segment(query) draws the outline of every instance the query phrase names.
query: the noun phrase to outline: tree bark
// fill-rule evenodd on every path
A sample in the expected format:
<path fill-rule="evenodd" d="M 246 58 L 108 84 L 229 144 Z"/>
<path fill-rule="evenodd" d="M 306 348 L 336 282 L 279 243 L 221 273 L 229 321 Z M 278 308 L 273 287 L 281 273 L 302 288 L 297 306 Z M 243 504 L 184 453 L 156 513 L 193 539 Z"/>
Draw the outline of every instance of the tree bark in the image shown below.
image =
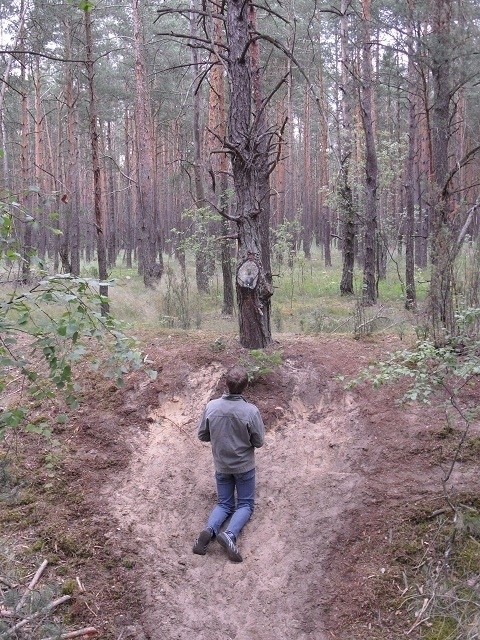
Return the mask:
<path fill-rule="evenodd" d="M 108 228 L 107 245 L 107 252 L 108 264 L 110 268 L 115 266 L 118 251 L 117 246 L 117 223 L 116 208 L 115 185 L 113 170 L 113 165 L 114 151 L 112 139 L 112 132 L 111 130 L 112 124 L 110 120 L 106 124 L 106 144 L 107 154 L 110 158 L 107 167 L 106 174 L 107 196 Z"/>
<path fill-rule="evenodd" d="M 226 26 L 229 49 L 227 63 L 230 86 L 230 102 L 227 145 L 231 153 L 232 170 L 236 199 L 234 215 L 238 230 L 238 249 L 236 271 L 236 288 L 239 317 L 240 343 L 247 348 L 263 348 L 271 344 L 270 311 L 270 298 L 273 291 L 262 262 L 263 252 L 260 222 L 266 205 L 263 184 L 259 184 L 258 175 L 266 161 L 262 135 L 266 132 L 258 129 L 259 117 L 255 121 L 256 125 L 252 127 L 252 93 L 249 48 L 250 41 L 249 18 L 250 0 L 230 0 L 227 5 Z"/>
<path fill-rule="evenodd" d="M 196 23 L 197 17 L 195 11 L 195 0 L 190 0 L 190 7 L 192 11 L 190 15 L 190 33 L 192 37 L 191 55 L 193 78 L 192 90 L 193 110 L 192 114 L 193 122 L 194 160 L 193 166 L 195 193 L 194 198 L 197 215 L 203 216 L 207 206 L 206 193 L 203 174 L 204 170 L 202 147 L 202 135 L 201 116 L 202 106 L 201 83 L 201 71 L 198 54 L 198 50 L 194 43 L 197 33 Z M 208 236 L 211 229 L 209 224 L 199 226 L 194 220 L 194 227 L 201 226 L 202 230 L 198 235 L 196 239 L 197 248 L 195 254 L 196 285 L 199 292 L 208 293 L 210 278 L 214 270 L 214 259 L 209 250 Z"/>
<path fill-rule="evenodd" d="M 94 191 L 94 207 L 97 247 L 97 259 L 100 283 L 105 283 L 108 277 L 107 264 L 106 244 L 104 231 L 105 227 L 104 213 L 102 205 L 101 174 L 99 155 L 99 143 L 97 113 L 97 107 L 94 83 L 93 42 L 92 31 L 91 7 L 84 9 L 86 45 L 86 68 L 89 98 L 89 127 L 91 147 Z M 101 307 L 102 315 L 108 315 L 110 306 L 106 300 L 108 296 L 108 285 L 100 284 L 100 295 L 104 297 Z"/>
<path fill-rule="evenodd" d="M 25 55 L 21 53 L 21 80 L 22 84 L 21 101 L 21 157 L 20 161 L 21 167 L 21 190 L 19 198 L 24 210 L 22 255 L 21 274 L 21 281 L 27 284 L 30 278 L 31 259 L 33 248 L 32 244 L 33 232 L 33 224 L 34 217 L 33 213 L 31 183 L 32 177 L 32 173 L 29 160 L 29 140 L 30 132 L 28 98 L 26 84 L 26 70 Z"/>
<path fill-rule="evenodd" d="M 370 26 L 371 20 L 371 0 L 363 0 L 362 7 L 363 44 L 362 49 L 362 73 L 360 95 L 360 102 L 362 121 L 365 138 L 365 219 L 364 252 L 363 302 L 368 305 L 375 304 L 377 299 L 376 262 L 377 240 L 377 202 L 378 168 L 374 128 L 373 79 Z"/>
<path fill-rule="evenodd" d="M 405 297 L 405 307 L 408 311 L 416 309 L 415 262 L 414 240 L 415 222 L 415 195 L 414 172 L 417 121 L 416 114 L 416 102 L 414 97 L 416 84 L 415 77 L 413 31 L 412 24 L 408 25 L 408 79 L 409 83 L 408 116 L 409 120 L 408 129 L 408 151 L 405 175 L 406 180 L 405 189 L 406 218 L 405 229 L 405 282 L 406 286 Z M 411 16 L 411 0 L 409 0 L 409 12 Z"/>
<path fill-rule="evenodd" d="M 450 207 L 450 194 L 446 183 L 448 172 L 448 148 L 451 129 L 450 120 L 450 111 L 451 89 L 450 64 L 451 48 L 450 33 L 452 14 L 451 0 L 438 0 L 435 5 L 433 28 L 434 40 L 432 48 L 431 70 L 432 74 L 433 102 L 431 128 L 433 180 L 431 198 L 433 203 L 432 240 L 432 265 L 430 291 L 431 317 L 434 340 L 439 344 L 443 343 L 447 336 L 453 335 L 455 331 L 453 288 L 454 281 L 453 270 L 455 255 L 455 244 L 449 219 Z"/>
<path fill-rule="evenodd" d="M 131 121 L 128 108 L 129 107 L 125 106 L 124 123 L 124 138 L 125 170 L 124 185 L 125 183 L 124 210 L 124 221 L 125 225 L 124 234 L 124 259 L 127 268 L 132 268 L 133 263 L 132 258 L 135 244 L 133 214 L 135 210 L 134 201 L 134 187 L 130 177 L 132 172 L 131 167 L 132 148 Z"/>
<path fill-rule="evenodd" d="M 152 286 L 161 279 L 163 272 L 163 263 L 161 241 L 161 235 L 156 198 L 156 182 L 154 136 L 153 130 L 150 97 L 147 81 L 147 76 L 144 49 L 144 37 L 139 4 L 141 0 L 132 0 L 132 13 L 134 33 L 135 71 L 135 105 L 137 187 L 138 223 L 137 227 L 139 244 L 138 251 L 139 270 L 143 277 L 146 286 Z"/>
<path fill-rule="evenodd" d="M 350 170 L 352 155 L 352 141 L 353 137 L 352 116 L 352 104 L 353 86 L 349 44 L 348 39 L 348 18 L 347 11 L 350 5 L 350 0 L 342 0 L 341 7 L 340 35 L 341 47 L 341 107 L 342 115 L 340 129 L 340 183 L 339 187 L 340 205 L 340 212 L 342 227 L 342 275 L 340 285 L 341 295 L 354 295 L 353 277 L 355 260 L 355 221 L 356 217 L 351 184 Z"/>
<path fill-rule="evenodd" d="M 312 182 L 311 155 L 310 89 L 306 86 L 304 98 L 303 129 L 303 151 L 302 192 L 303 204 L 302 213 L 302 241 L 304 254 L 307 260 L 311 260 L 311 250 L 313 231 L 312 198 L 311 192 Z"/>
<path fill-rule="evenodd" d="M 250 62 L 253 98 L 253 115 L 252 130 L 257 139 L 257 149 L 256 168 L 258 184 L 258 196 L 261 212 L 260 221 L 260 237 L 262 252 L 262 264 L 269 287 L 272 285 L 270 238 L 271 205 L 270 170 L 269 159 L 271 143 L 271 138 L 268 134 L 267 115 L 267 106 L 264 102 L 264 92 L 261 65 L 259 40 L 254 37 L 257 26 L 256 13 L 256 6 L 250 2 L 248 15 L 249 25 L 253 38 L 250 44 Z M 264 306 L 264 311 L 270 315 L 270 303 Z M 270 327 L 270 316 L 266 322 Z"/>
<path fill-rule="evenodd" d="M 208 156 L 208 170 L 211 177 L 211 197 L 220 213 L 224 218 L 218 226 L 218 230 L 221 236 L 220 245 L 223 292 L 222 314 L 232 316 L 234 309 L 234 298 L 231 243 L 227 236 L 231 235 L 228 221 L 224 215 L 229 213 L 228 188 L 228 157 L 223 148 L 226 137 L 225 85 L 221 60 L 218 48 L 223 41 L 222 22 L 217 18 L 213 18 L 213 25 L 212 25 L 215 54 L 211 56 L 212 67 L 210 73 L 210 88 L 208 104 L 208 125 L 206 137 L 206 149 Z"/>
<path fill-rule="evenodd" d="M 65 95 L 65 100 L 67 112 L 67 149 L 68 161 L 66 171 L 66 214 L 69 219 L 69 243 L 70 267 L 72 275 L 80 276 L 80 188 L 79 181 L 80 171 L 78 141 L 78 129 L 75 105 L 77 97 L 75 93 L 73 68 L 71 63 L 66 66 Z M 65 54 L 67 58 L 72 58 L 72 26 L 69 20 L 65 25 Z"/>

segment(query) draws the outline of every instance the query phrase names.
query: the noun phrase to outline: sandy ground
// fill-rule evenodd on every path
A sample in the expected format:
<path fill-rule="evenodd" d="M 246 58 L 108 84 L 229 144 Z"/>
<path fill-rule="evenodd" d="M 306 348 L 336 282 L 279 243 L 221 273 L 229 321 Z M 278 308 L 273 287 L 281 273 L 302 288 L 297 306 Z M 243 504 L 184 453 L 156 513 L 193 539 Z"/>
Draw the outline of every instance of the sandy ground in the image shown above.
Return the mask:
<path fill-rule="evenodd" d="M 440 401 L 426 407 L 398 403 L 406 387 L 402 383 L 375 390 L 367 382 L 349 389 L 345 384 L 371 363 L 406 345 L 391 336 L 364 342 L 337 336 L 306 337 L 283 334 L 269 350 L 281 355 L 282 364 L 247 389 L 245 396 L 260 408 L 266 427 L 266 443 L 257 453 L 257 492 L 255 513 L 237 541 L 245 561 L 231 564 L 221 547 L 213 541 L 204 557 L 192 554 L 192 544 L 203 526 L 216 498 L 210 445 L 197 440 L 197 425 L 206 402 L 224 391 L 224 374 L 231 365 L 244 362 L 248 355 L 231 336 L 219 342 L 206 334 L 184 334 L 143 339 L 146 360 L 159 374 L 154 382 L 139 373 L 127 376 L 126 386 L 120 389 L 95 375 L 85 374 L 81 407 L 55 427 L 55 436 L 61 439 L 64 454 L 54 476 L 49 475 L 43 456 L 48 450 L 34 438 L 26 438 L 24 456 L 34 471 L 38 504 L 18 504 L 19 516 L 25 512 L 32 530 L 23 531 L 20 520 L 9 520 L 12 535 L 43 541 L 42 553 L 50 553 L 61 576 L 79 576 L 86 589 L 76 593 L 68 612 L 73 628 L 94 624 L 104 639 L 114 640 L 401 640 L 410 629 L 409 640 L 422 637 L 413 613 L 398 605 L 406 581 L 401 562 L 409 566 L 409 525 L 419 514 L 422 522 L 445 505 L 443 482 L 462 431 L 446 431 L 445 413 Z M 475 497 L 480 489 L 477 459 L 468 455 L 458 460 L 445 488 L 451 494 Z M 470 406 L 478 406 L 479 382 L 465 390 Z M 480 423 L 472 424 L 471 436 L 480 440 Z M 52 423 L 62 408 L 51 404 Z"/>
<path fill-rule="evenodd" d="M 133 533 L 142 549 L 142 557 L 148 570 L 148 629 L 162 628 L 162 637 L 181 640 L 271 639 L 293 637 L 299 640 L 327 638 L 322 625 L 321 587 L 329 542 L 341 529 L 345 513 L 357 502 L 363 481 L 351 463 L 359 449 L 353 442 L 363 440 L 357 406 L 349 393 L 339 393 L 339 384 L 319 382 L 324 378 L 315 368 L 301 369 L 287 360 L 284 371 L 295 381 L 292 399 L 287 407 L 278 407 L 275 422 L 269 424 L 265 445 L 257 454 L 258 482 L 256 511 L 238 542 L 245 560 L 239 565 L 229 562 L 220 546 L 213 542 L 205 558 L 191 554 L 191 546 L 215 500 L 210 446 L 195 439 L 199 411 L 215 391 L 222 369 L 218 366 L 206 367 L 189 375 L 182 393 L 164 402 L 152 412 L 153 423 L 150 433 L 139 445 L 127 475 L 117 489 L 116 514 L 125 530 Z"/>
<path fill-rule="evenodd" d="M 245 561 L 231 564 L 219 544 L 213 541 L 204 557 L 192 554 L 192 545 L 216 500 L 210 445 L 196 439 L 197 424 L 206 401 L 222 394 L 224 372 L 246 354 L 234 343 L 217 355 L 206 341 L 162 340 L 147 346 L 149 357 L 159 372 L 157 382 L 136 384 L 117 395 L 110 415 L 89 416 L 91 431 L 97 436 L 121 417 L 121 424 L 136 422 L 142 427 L 122 433 L 123 445 L 132 452 L 125 464 L 108 473 L 101 484 L 93 477 L 87 482 L 97 490 L 97 507 L 109 515 L 119 549 L 124 541 L 135 551 L 135 586 L 142 594 L 142 614 L 130 636 L 140 640 L 366 640 L 374 637 L 397 640 L 387 629 L 399 624 L 396 612 L 381 618 L 378 585 L 390 593 L 398 592 L 398 575 L 390 575 L 384 548 L 396 545 L 395 534 L 403 512 L 414 504 L 429 510 L 441 492 L 442 465 L 434 463 L 440 417 L 436 408 L 402 407 L 396 401 L 402 391 L 374 390 L 367 384 L 348 391 L 339 376 L 351 377 L 394 345 L 391 340 L 370 345 L 348 340 L 291 337 L 276 344 L 284 363 L 264 380 L 248 388 L 245 397 L 259 406 L 266 425 L 266 443 L 257 453 L 257 495 L 255 512 L 237 542 Z M 372 628 L 386 629 L 384 635 L 369 635 Z M 458 469 L 458 484 L 470 482 Z M 111 444 L 103 455 L 112 456 Z"/>
<path fill-rule="evenodd" d="M 190 549 L 197 534 L 201 530 L 216 499 L 210 445 L 196 440 L 197 423 L 206 401 L 220 394 L 225 366 L 216 361 L 200 367 L 184 362 L 182 383 L 173 391 L 158 394 L 158 404 L 149 410 L 150 430 L 137 440 L 129 469 L 105 493 L 124 534 L 135 538 L 144 572 L 146 598 L 144 626 L 148 637 L 183 640 L 270 640 L 287 638 L 325 640 L 334 636 L 326 631 L 325 620 L 331 598 L 324 595 L 332 549 L 345 527 L 351 527 L 352 514 L 365 502 L 376 502 L 369 494 L 361 462 L 369 448 L 375 458 L 374 436 L 366 432 L 363 408 L 337 378 L 337 370 L 328 366 L 336 351 L 333 343 L 328 351 L 308 356 L 304 345 L 299 359 L 297 344 L 291 358 L 287 356 L 276 379 L 267 386 L 257 403 L 268 408 L 266 444 L 257 452 L 257 496 L 255 513 L 238 541 L 244 560 L 243 564 L 230 563 L 221 547 L 214 541 L 205 557 L 194 555 Z M 256 402 L 254 386 L 246 398 Z M 348 361 L 348 349 L 343 348 L 343 357 Z"/>

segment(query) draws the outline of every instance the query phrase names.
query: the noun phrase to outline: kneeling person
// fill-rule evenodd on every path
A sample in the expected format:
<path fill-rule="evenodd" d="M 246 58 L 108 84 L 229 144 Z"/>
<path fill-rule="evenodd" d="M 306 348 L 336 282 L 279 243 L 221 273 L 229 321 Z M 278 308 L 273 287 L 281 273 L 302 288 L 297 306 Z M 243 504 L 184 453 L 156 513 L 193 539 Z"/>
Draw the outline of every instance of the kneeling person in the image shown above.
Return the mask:
<path fill-rule="evenodd" d="M 248 383 L 247 370 L 238 366 L 228 371 L 226 378 L 227 392 L 221 398 L 210 401 L 206 407 L 198 428 L 198 436 L 201 441 L 211 442 L 214 463 L 217 492 L 217 503 L 209 517 L 205 528 L 200 534 L 193 547 L 193 553 L 204 555 L 210 542 L 216 538 L 226 552 L 229 559 L 234 562 L 242 562 L 242 557 L 236 545 L 238 535 L 253 513 L 255 493 L 255 448 L 261 447 L 264 442 L 264 425 L 258 409 L 255 405 L 247 402 L 241 395 Z M 226 531 L 220 531 L 222 524 L 231 516 Z"/>

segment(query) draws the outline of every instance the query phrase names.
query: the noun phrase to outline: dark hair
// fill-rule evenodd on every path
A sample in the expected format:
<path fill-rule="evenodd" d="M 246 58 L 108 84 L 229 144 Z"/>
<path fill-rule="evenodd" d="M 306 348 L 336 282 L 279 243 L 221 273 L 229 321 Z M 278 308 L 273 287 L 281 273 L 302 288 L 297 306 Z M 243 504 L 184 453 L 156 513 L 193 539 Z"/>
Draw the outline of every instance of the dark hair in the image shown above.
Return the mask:
<path fill-rule="evenodd" d="M 227 372 L 226 377 L 226 383 L 228 390 L 230 394 L 241 394 L 247 386 L 248 382 L 248 374 L 245 368 L 239 366 L 235 366 Z"/>

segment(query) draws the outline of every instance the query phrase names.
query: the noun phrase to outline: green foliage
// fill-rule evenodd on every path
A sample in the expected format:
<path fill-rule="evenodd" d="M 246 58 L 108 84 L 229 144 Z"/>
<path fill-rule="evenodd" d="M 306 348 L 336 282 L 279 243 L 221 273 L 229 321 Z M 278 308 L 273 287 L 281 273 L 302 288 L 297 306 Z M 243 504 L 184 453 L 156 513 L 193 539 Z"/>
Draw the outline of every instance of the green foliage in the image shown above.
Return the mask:
<path fill-rule="evenodd" d="M 176 251 L 185 253 L 190 252 L 195 254 L 199 252 L 207 258 L 214 259 L 218 248 L 218 244 L 211 232 L 212 224 L 217 223 L 221 221 L 221 217 L 213 212 L 207 207 L 188 209 L 182 213 L 182 221 L 184 222 L 185 228 L 181 230 L 175 228 L 170 231 L 173 239 L 173 244 Z"/>
<path fill-rule="evenodd" d="M 0 259 L 2 260 L 8 265 L 17 261 L 21 258 L 19 251 L 20 249 L 20 244 L 15 232 L 14 219 L 14 211 L 20 211 L 20 206 L 15 202 L 10 203 L 1 203 L 0 210 Z"/>
<path fill-rule="evenodd" d="M 99 282 L 67 275 L 57 275 L 41 279 L 29 289 L 17 289 L 14 282 L 0 297 L 0 394 L 8 388 L 16 399 L 0 411 L 0 439 L 7 430 L 22 427 L 28 432 L 46 436 L 51 434 L 47 419 L 29 423 L 30 407 L 61 392 L 70 408 L 77 405 L 76 376 L 80 363 L 85 361 L 93 370 L 99 370 L 118 385 L 122 384 L 123 373 L 141 366 L 141 358 L 133 340 L 124 335 L 118 322 L 110 315 L 102 316 L 101 305 L 105 300 L 97 291 Z M 0 211 L 0 260 L 7 264 L 16 261 L 21 263 L 22 259 L 16 248 L 14 217 L 10 207 L 4 206 Z"/>
<path fill-rule="evenodd" d="M 432 619 L 431 626 L 424 637 L 424 640 L 457 640 L 457 628 L 458 626 L 455 620 L 449 617 L 442 616 Z"/>
<path fill-rule="evenodd" d="M 248 358 L 243 360 L 242 364 L 247 371 L 249 383 L 254 383 L 264 378 L 276 368 L 282 364 L 282 357 L 280 353 L 276 352 L 269 353 L 260 349 L 258 350 L 250 350 L 248 353 Z"/>
<path fill-rule="evenodd" d="M 468 332 L 469 326 L 479 318 L 480 309 L 468 309 L 458 315 L 459 327 L 463 328 L 462 333 L 445 346 L 439 347 L 435 345 L 433 341 L 427 339 L 419 342 L 413 350 L 404 350 L 396 352 L 386 361 L 372 365 L 360 375 L 360 379 L 368 379 L 375 387 L 402 379 L 410 379 L 410 385 L 404 397 L 405 400 L 427 403 L 435 390 L 443 390 L 451 398 L 456 396 L 458 391 L 478 376 L 480 372 L 480 341 L 476 336 L 471 337 Z"/>
<path fill-rule="evenodd" d="M 90 13 L 93 10 L 95 5 L 90 1 L 88 0 L 81 0 L 79 3 L 79 9 L 82 11 Z"/>
<path fill-rule="evenodd" d="M 272 254 L 277 265 L 280 266 L 286 257 L 290 263 L 296 251 L 296 241 L 302 229 L 300 219 L 296 218 L 292 221 L 286 220 L 282 223 L 277 225 L 272 231 Z"/>
<path fill-rule="evenodd" d="M 369 380 L 375 387 L 401 379 L 408 380 L 408 386 L 404 400 L 431 403 L 434 398 L 446 407 L 447 427 L 440 432 L 443 440 L 457 434 L 456 427 L 462 423 L 463 428 L 442 479 L 443 492 L 447 499 L 449 516 L 431 524 L 431 537 L 426 540 L 425 531 L 417 531 L 422 540 L 421 557 L 414 558 L 416 574 L 412 580 L 416 590 L 406 595 L 407 608 L 415 613 L 416 621 L 412 630 L 424 624 L 427 629 L 422 637 L 429 640 L 473 640 L 478 629 L 478 593 L 475 588 L 480 570 L 480 516 L 477 508 L 454 502 L 461 502 L 448 494 L 447 485 L 456 464 L 464 451 L 471 447 L 475 448 L 477 441 L 467 439 L 469 429 L 478 412 L 477 403 L 462 392 L 472 384 L 477 384 L 480 367 L 480 341 L 475 327 L 480 315 L 480 308 L 470 308 L 457 315 L 457 326 L 461 331 L 444 346 L 440 347 L 426 339 L 419 342 L 415 349 L 396 352 L 388 361 L 373 365 L 363 372 L 359 379 Z"/>
<path fill-rule="evenodd" d="M 190 329 L 195 321 L 196 328 L 200 328 L 201 324 L 201 316 L 200 309 L 191 303 L 191 296 L 187 279 L 183 274 L 177 275 L 170 265 L 167 265 L 165 272 L 166 289 L 162 299 L 161 322 L 166 327 L 173 328 L 178 324 L 181 329 L 186 330 Z"/>
<path fill-rule="evenodd" d="M 396 352 L 386 361 L 372 365 L 360 375 L 360 379 L 367 379 L 376 387 L 404 378 L 410 379 L 411 383 L 409 390 L 405 394 L 404 399 L 426 403 L 430 401 L 430 397 L 435 387 L 441 383 L 454 361 L 454 354 L 452 350 L 447 348 L 439 349 L 430 341 L 419 342 L 415 350 L 404 350 Z"/>
<path fill-rule="evenodd" d="M 75 371 L 80 362 L 86 362 L 94 370 L 99 370 L 118 385 L 122 384 L 123 374 L 132 369 L 138 369 L 142 364 L 140 354 L 135 348 L 135 341 L 123 334 L 117 321 L 111 316 L 102 317 L 100 308 L 103 298 L 94 290 L 92 281 L 68 276 L 53 276 L 42 280 L 29 291 L 21 292 L 12 292 L 0 300 L 0 392 L 15 381 L 28 392 L 30 401 L 41 401 L 61 391 L 68 405 L 74 408 L 77 404 L 77 395 L 75 391 Z M 49 430 L 47 423 L 33 424 L 27 423 L 28 409 L 21 404 L 5 410 L 0 414 L 0 435 L 7 429 L 24 425 L 28 431 L 48 436 Z"/>

